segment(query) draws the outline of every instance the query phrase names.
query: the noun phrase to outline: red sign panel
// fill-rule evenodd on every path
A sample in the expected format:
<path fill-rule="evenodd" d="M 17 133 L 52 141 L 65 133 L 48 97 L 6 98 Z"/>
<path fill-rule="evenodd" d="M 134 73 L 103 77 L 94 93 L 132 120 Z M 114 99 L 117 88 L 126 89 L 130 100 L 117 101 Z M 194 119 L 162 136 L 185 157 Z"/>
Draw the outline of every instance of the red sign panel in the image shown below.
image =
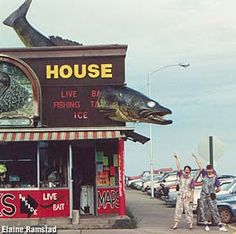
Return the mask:
<path fill-rule="evenodd" d="M 77 127 L 106 126 L 123 126 L 124 123 L 113 121 L 107 118 L 103 118 L 105 116 L 96 109 L 97 105 L 97 100 L 101 87 L 97 86 L 90 86 L 84 87 L 76 86 L 62 87 L 54 86 L 44 87 L 43 100 L 43 110 L 42 121 L 45 126 L 56 127 L 66 127 L 64 126 Z"/>
<path fill-rule="evenodd" d="M 98 207 L 98 214 L 115 213 L 119 213 L 119 192 L 118 187 L 116 188 L 99 188 L 97 189 Z"/>
<path fill-rule="evenodd" d="M 69 217 L 69 190 L 38 190 L 36 191 L 24 190 L 22 191 L 0 191 L 0 218 L 32 218 L 53 217 Z"/>

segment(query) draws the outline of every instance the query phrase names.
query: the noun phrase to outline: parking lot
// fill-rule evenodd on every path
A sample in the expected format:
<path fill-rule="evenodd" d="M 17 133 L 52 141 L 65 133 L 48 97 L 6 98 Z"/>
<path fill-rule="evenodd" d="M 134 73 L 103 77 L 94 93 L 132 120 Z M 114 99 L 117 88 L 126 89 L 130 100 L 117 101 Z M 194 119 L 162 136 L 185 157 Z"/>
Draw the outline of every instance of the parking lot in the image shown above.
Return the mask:
<path fill-rule="evenodd" d="M 182 221 L 181 221 L 177 230 L 172 230 L 171 228 L 174 222 L 173 220 L 174 214 L 174 208 L 166 205 L 162 200 L 158 199 L 152 199 L 143 192 L 131 189 L 127 189 L 126 193 L 127 195 L 127 201 L 129 209 L 131 209 L 133 214 L 137 217 L 138 223 L 138 228 L 136 233 L 157 233 L 159 234 L 172 232 L 181 234 L 188 233 L 203 233 L 205 232 L 202 226 L 196 226 L 196 215 L 194 215 L 195 222 L 193 230 L 189 230 L 183 214 Z M 217 227 L 213 226 L 212 225 L 210 233 L 220 233 Z M 234 229 L 228 228 L 228 233 L 234 233 Z"/>
<path fill-rule="evenodd" d="M 129 187 L 138 191 L 142 191 L 146 196 L 150 196 L 153 192 L 153 197 L 163 200 L 163 204 L 164 203 L 170 206 L 175 207 L 176 202 L 178 193 L 177 189 L 178 185 L 178 177 L 176 171 L 170 171 L 160 174 L 154 174 L 153 179 L 153 184 L 154 190 L 152 191 L 151 187 L 151 182 L 150 175 L 146 174 L 139 178 L 136 178 L 127 182 L 127 184 Z M 229 224 L 234 222 L 236 218 L 236 177 L 233 175 L 218 175 L 219 182 L 221 186 L 221 191 L 216 194 L 217 203 L 222 222 Z M 199 174 L 197 170 L 192 170 L 191 175 L 194 179 L 193 205 L 193 211 L 197 212 L 198 203 L 202 186 L 202 178 Z"/>

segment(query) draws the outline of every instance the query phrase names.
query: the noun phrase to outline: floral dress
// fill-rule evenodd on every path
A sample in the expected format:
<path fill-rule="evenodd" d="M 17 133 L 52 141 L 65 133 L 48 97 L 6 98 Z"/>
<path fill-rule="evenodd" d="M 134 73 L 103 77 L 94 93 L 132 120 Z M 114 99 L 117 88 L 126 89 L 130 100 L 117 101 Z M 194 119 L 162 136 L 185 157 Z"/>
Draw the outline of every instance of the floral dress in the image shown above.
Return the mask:
<path fill-rule="evenodd" d="M 209 177 L 204 169 L 201 172 L 203 179 L 202 183 L 203 181 L 202 189 L 200 195 L 200 197 L 199 206 L 202 219 L 203 222 L 208 222 L 208 212 L 209 210 L 216 224 L 218 224 L 221 222 L 220 217 L 217 206 L 217 202 L 215 198 L 215 188 L 220 186 L 220 182 L 216 174 L 212 177 Z"/>
<path fill-rule="evenodd" d="M 185 176 L 182 171 L 179 171 L 177 175 L 179 176 L 179 188 L 177 200 L 176 204 L 175 215 L 174 220 L 175 218 L 175 222 L 179 222 L 181 218 L 183 212 L 183 208 L 185 210 L 186 218 L 188 223 L 193 223 L 193 215 L 191 201 L 192 195 L 192 191 L 194 183 L 193 178 L 190 176 Z"/>

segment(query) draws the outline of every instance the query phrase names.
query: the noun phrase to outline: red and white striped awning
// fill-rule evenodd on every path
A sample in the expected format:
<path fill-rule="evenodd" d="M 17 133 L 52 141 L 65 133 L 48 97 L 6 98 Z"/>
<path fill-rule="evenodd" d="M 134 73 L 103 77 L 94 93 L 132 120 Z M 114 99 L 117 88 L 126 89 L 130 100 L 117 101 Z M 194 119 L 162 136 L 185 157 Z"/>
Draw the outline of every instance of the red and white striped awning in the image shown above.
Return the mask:
<path fill-rule="evenodd" d="M 107 139 L 118 138 L 122 137 L 121 132 L 118 130 L 113 130 L 105 131 L 107 130 L 97 131 L 45 131 L 36 131 L 36 129 L 33 131 L 26 131 L 28 130 L 22 131 L 12 131 L 0 132 L 0 142 L 11 142 L 32 141 L 56 141 L 77 140 L 98 139 Z"/>

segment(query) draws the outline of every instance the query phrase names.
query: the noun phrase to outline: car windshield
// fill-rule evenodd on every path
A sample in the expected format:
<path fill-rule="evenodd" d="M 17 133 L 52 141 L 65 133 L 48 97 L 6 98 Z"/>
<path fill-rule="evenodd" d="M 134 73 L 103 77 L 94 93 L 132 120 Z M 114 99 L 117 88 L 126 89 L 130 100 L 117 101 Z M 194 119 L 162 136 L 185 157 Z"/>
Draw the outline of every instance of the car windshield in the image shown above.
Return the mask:
<path fill-rule="evenodd" d="M 144 182 L 150 181 L 151 180 L 151 176 L 149 175 L 142 178 L 143 183 Z M 160 180 L 161 177 L 162 179 L 163 175 L 158 175 L 154 174 L 153 177 L 154 180 L 157 181 L 155 180 Z"/>
<path fill-rule="evenodd" d="M 233 181 L 229 183 L 223 183 L 221 186 L 221 190 L 224 191 L 228 191 L 235 183 L 235 181 Z"/>
<path fill-rule="evenodd" d="M 162 178 L 162 175 L 154 175 L 154 180 L 158 180 Z"/>

